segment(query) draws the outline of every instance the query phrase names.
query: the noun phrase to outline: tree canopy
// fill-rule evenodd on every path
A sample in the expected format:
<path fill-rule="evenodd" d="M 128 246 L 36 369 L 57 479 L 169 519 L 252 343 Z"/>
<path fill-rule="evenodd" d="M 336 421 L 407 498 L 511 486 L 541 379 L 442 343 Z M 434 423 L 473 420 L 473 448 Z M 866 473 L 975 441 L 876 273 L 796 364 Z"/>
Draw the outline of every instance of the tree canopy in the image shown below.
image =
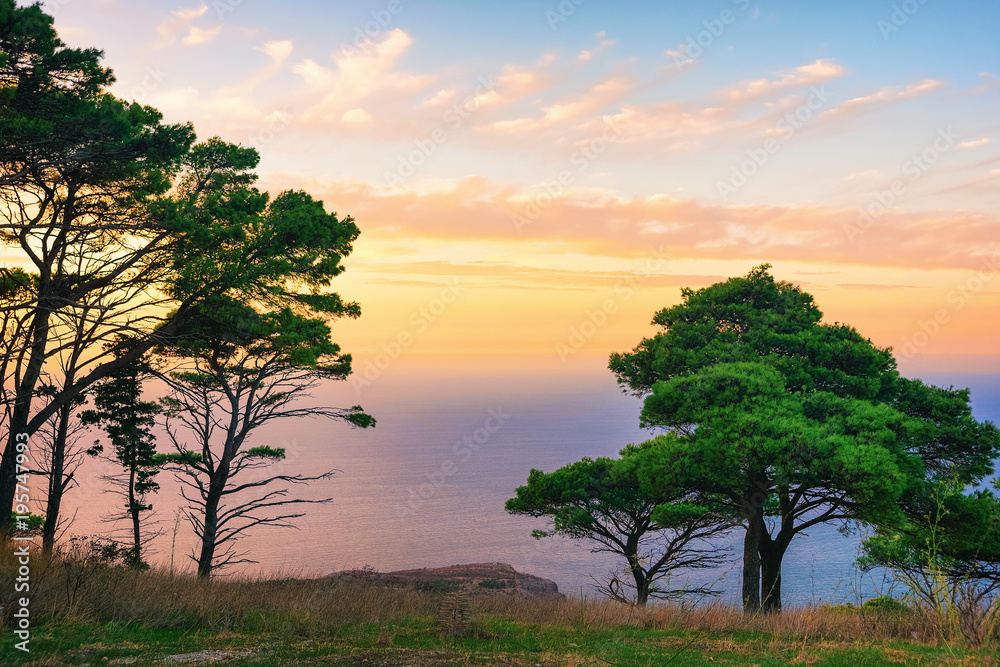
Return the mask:
<path fill-rule="evenodd" d="M 0 241 L 25 269 L 0 267 L 0 324 L 7 335 L 0 356 L 5 396 L 3 415 L 9 435 L 0 466 L 0 504 L 13 504 L 16 438 L 33 434 L 91 386 L 128 367 L 155 348 L 177 360 L 196 359 L 207 364 L 189 371 L 204 378 L 246 380 L 251 397 L 260 387 L 261 377 L 278 377 L 287 384 L 299 369 L 311 377 L 343 379 L 351 372 L 350 358 L 330 338 L 330 324 L 338 318 L 360 316 L 360 307 L 329 290 L 360 232 L 350 216 L 337 216 L 305 192 L 292 190 L 273 195 L 255 188 L 258 151 L 212 138 L 197 144 L 191 124 L 166 124 L 157 109 L 114 97 L 107 89 L 115 80 L 96 49 L 69 49 L 59 39 L 48 16 L 37 6 L 18 8 L 13 0 L 0 0 L 0 196 L 5 204 L 0 223 Z M 372 425 L 372 418 L 356 407 L 327 410 L 355 425 Z M 256 407 L 266 412 L 285 404 L 280 394 L 262 392 L 270 402 Z M 113 355 L 113 341 L 128 338 L 130 346 Z M 0 534 L 9 527 L 9 516 L 0 515 Z M 58 388 L 43 395 L 42 386 Z M 250 447 L 258 456 L 268 451 Z"/>
<path fill-rule="evenodd" d="M 506 502 L 507 513 L 550 518 L 553 523 L 551 530 L 535 530 L 532 535 L 539 539 L 553 534 L 596 542 L 593 551 L 615 553 L 625 558 L 623 576 L 613 571 L 604 582 L 604 590 L 615 599 L 631 602 L 631 590 L 638 605 L 645 605 L 649 598 L 671 598 L 690 593 L 708 594 L 713 592 L 704 587 L 669 588 L 670 575 L 684 568 L 708 568 L 723 562 L 727 554 L 706 544 L 706 539 L 724 532 L 733 526 L 731 518 L 713 512 L 700 504 L 697 494 L 690 492 L 678 474 L 661 475 L 655 489 L 643 483 L 640 473 L 651 453 L 671 440 L 673 436 L 662 435 L 639 445 L 630 445 L 621 451 L 621 458 L 585 458 L 549 473 L 532 469 L 527 484 L 516 489 L 517 496 Z"/>
<path fill-rule="evenodd" d="M 295 338 L 329 335 L 328 320 L 361 314 L 358 304 L 343 301 L 328 289 L 360 231 L 349 216 L 338 218 L 305 192 L 289 190 L 274 197 L 254 187 L 258 152 L 213 138 L 197 145 L 190 124 L 165 124 L 157 109 L 117 99 L 106 90 L 115 77 L 101 62 L 101 51 L 69 49 L 58 39 L 50 18 L 37 6 L 18 8 L 12 0 L 0 0 L 0 193 L 6 205 L 0 224 L 0 241 L 22 253 L 27 270 L 2 268 L 0 290 L 5 332 L 18 342 L 4 348 L 1 363 L 9 398 L 4 412 L 10 436 L 0 466 L 0 505 L 13 499 L 14 439 L 18 433 L 33 434 L 57 412 L 95 382 L 128 365 L 155 346 L 170 345 L 183 328 L 189 339 L 195 330 L 186 321 L 226 307 L 267 314 L 274 344 L 291 360 L 307 364 L 316 352 L 334 361 L 325 370 L 332 376 L 350 373 L 350 358 L 331 347 L 316 351 Z M 121 336 L 134 344 L 119 357 L 107 353 L 107 344 Z M 38 394 L 42 383 L 60 387 L 51 397 Z M 65 368 L 64 378 L 46 378 L 54 366 Z"/>
<path fill-rule="evenodd" d="M 624 390 L 645 397 L 641 420 L 644 426 L 665 428 L 679 436 L 671 447 L 660 450 L 663 470 L 678 466 L 701 472 L 694 485 L 741 513 L 746 532 L 744 543 L 743 600 L 747 611 L 780 609 L 781 560 L 794 535 L 821 522 L 855 520 L 882 523 L 901 521 L 908 507 L 917 507 L 933 482 L 944 474 L 971 484 L 989 473 L 1000 442 L 995 426 L 972 419 L 967 392 L 933 387 L 899 377 L 890 349 L 877 347 L 847 324 L 824 324 L 812 297 L 791 283 L 775 281 L 765 264 L 742 276 L 698 290 L 685 288 L 679 305 L 661 310 L 652 321 L 662 332 L 642 341 L 631 353 L 612 354 L 609 365 Z"/>

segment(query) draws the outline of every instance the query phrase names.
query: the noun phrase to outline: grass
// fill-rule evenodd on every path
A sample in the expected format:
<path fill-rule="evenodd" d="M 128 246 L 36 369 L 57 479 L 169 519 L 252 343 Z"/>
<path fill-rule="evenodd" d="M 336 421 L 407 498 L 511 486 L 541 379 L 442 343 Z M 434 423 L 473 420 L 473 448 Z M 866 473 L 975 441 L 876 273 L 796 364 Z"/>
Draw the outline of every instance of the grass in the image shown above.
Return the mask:
<path fill-rule="evenodd" d="M 45 562 L 33 555 L 31 601 L 31 653 L 17 651 L 8 613 L 0 642 L 0 665 L 159 665 L 166 656 L 218 650 L 222 665 L 574 665 L 683 666 L 709 662 L 733 665 L 976 665 L 1000 667 L 993 649 L 978 649 L 942 642 L 926 617 L 896 609 L 834 608 L 801 608 L 756 618 L 719 604 L 690 609 L 663 605 L 642 609 L 607 601 L 568 599 L 533 600 L 514 597 L 503 591 L 483 590 L 468 601 L 472 621 L 463 637 L 443 638 L 436 617 L 446 592 L 389 587 L 361 579 L 224 579 L 208 582 L 158 571 L 139 573 L 79 560 Z M 13 581 L 0 580 L 2 600 L 9 605 Z M 3 562 L 3 573 L 14 572 Z"/>

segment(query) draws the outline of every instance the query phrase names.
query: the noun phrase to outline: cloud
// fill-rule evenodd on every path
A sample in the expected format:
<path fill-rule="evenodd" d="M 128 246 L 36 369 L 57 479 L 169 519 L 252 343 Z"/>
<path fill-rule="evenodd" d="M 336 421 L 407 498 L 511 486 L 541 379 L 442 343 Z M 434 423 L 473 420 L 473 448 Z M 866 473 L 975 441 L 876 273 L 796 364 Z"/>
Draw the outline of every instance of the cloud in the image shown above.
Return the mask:
<path fill-rule="evenodd" d="M 652 86 L 654 81 L 637 81 L 620 72 L 593 83 L 585 90 L 562 95 L 561 99 L 537 103 L 541 113 L 495 116 L 476 125 L 479 135 L 505 139 L 504 143 L 493 147 L 506 151 L 538 146 L 538 140 L 555 138 L 556 142 L 574 145 L 589 141 L 602 132 L 609 120 L 623 131 L 615 143 L 642 149 L 644 155 L 694 152 L 701 148 L 706 137 L 730 137 L 741 141 L 747 135 L 757 138 L 775 130 L 777 122 L 787 109 L 804 103 L 799 89 L 811 87 L 845 74 L 844 67 L 829 60 L 820 59 L 781 74 L 778 79 L 751 80 L 715 91 L 710 98 L 722 98 L 724 103 L 679 100 L 641 104 L 627 102 L 633 93 Z M 749 107 L 764 99 L 764 112 Z M 656 83 L 676 72 L 659 72 Z"/>
<path fill-rule="evenodd" d="M 888 212 L 861 226 L 858 209 L 819 205 L 718 205 L 662 194 L 645 197 L 625 197 L 602 191 L 568 188 L 553 196 L 533 189 L 494 183 L 480 176 L 454 181 L 444 181 L 415 190 L 390 190 L 359 182 L 314 182 L 306 187 L 362 222 L 369 238 L 403 239 L 422 244 L 480 243 L 489 248 L 511 247 L 523 253 L 543 249 L 549 252 L 623 258 L 648 256 L 650 249 L 677 259 L 818 261 L 883 267 L 981 268 L 984 255 L 1000 250 L 995 231 L 1000 218 L 957 210 L 925 212 Z"/>
<path fill-rule="evenodd" d="M 957 144 L 957 148 L 966 149 L 979 147 L 990 143 L 990 138 L 982 138 L 974 140 L 963 141 Z"/>
<path fill-rule="evenodd" d="M 606 38 L 606 31 L 601 31 L 594 34 L 598 41 L 597 48 L 581 50 L 577 57 L 578 62 L 589 62 L 597 52 L 605 48 L 615 45 L 618 40 L 610 40 Z"/>
<path fill-rule="evenodd" d="M 184 46 L 193 46 L 206 43 L 216 36 L 221 32 L 222 25 L 216 27 L 207 29 L 200 28 L 196 26 L 190 26 L 188 35 L 181 41 Z"/>
<path fill-rule="evenodd" d="M 365 124 L 370 123 L 373 119 L 373 115 L 366 110 L 361 108 L 354 108 L 344 112 L 341 119 L 343 122 L 353 124 Z"/>
<path fill-rule="evenodd" d="M 541 116 L 527 117 L 498 121 L 477 127 L 481 131 L 494 132 L 504 134 L 529 132 L 553 127 L 575 121 L 588 114 L 592 114 L 623 98 L 631 88 L 631 81 L 620 76 L 595 83 L 585 92 L 579 95 L 574 95 L 572 100 L 553 103 L 543 107 Z"/>
<path fill-rule="evenodd" d="M 855 283 L 840 283 L 833 286 L 838 288 L 858 290 L 873 291 L 895 290 L 902 289 L 926 289 L 926 286 L 922 286 L 898 284 Z"/>
<path fill-rule="evenodd" d="M 264 46 L 257 49 L 269 55 L 277 66 L 284 63 L 291 54 L 293 50 L 293 42 L 289 40 L 266 42 Z"/>
<path fill-rule="evenodd" d="M 850 182 L 860 180 L 869 180 L 882 177 L 883 176 L 881 171 L 877 169 L 869 169 L 864 171 L 854 172 L 847 175 L 844 179 L 845 181 Z"/>
<path fill-rule="evenodd" d="M 176 17 L 181 21 L 188 23 L 202 16 L 207 12 L 208 8 L 207 4 L 203 4 L 197 8 L 184 9 L 184 8 L 172 11 L 172 16 Z"/>
<path fill-rule="evenodd" d="M 427 280 L 418 284 L 441 284 L 441 277 L 462 277 L 465 286 L 519 288 L 536 289 L 542 286 L 559 289 L 588 290 L 610 287 L 629 279 L 636 280 L 637 271 L 615 270 L 602 271 L 582 269 L 578 270 L 531 266 L 509 262 L 476 261 L 461 263 L 445 260 L 430 260 L 391 263 L 354 261 L 351 269 L 386 275 L 405 274 L 411 279 L 415 276 L 427 276 Z M 718 275 L 684 274 L 666 274 L 651 275 L 643 273 L 641 282 L 645 288 L 685 287 L 706 286 L 725 279 Z M 378 282 L 386 282 L 386 278 L 379 277 Z M 390 278 L 388 282 L 402 282 Z"/>
<path fill-rule="evenodd" d="M 155 29 L 159 38 L 152 48 L 163 48 L 174 43 L 180 34 L 188 31 L 182 42 L 183 46 L 191 46 L 201 44 L 210 40 L 221 31 L 221 26 L 206 29 L 192 25 L 196 20 L 204 16 L 208 10 L 208 5 L 204 3 L 195 8 L 180 8 L 173 11 L 162 19 Z"/>
<path fill-rule="evenodd" d="M 435 93 L 432 97 L 428 99 L 419 106 L 428 108 L 438 107 L 448 103 L 456 97 L 458 93 L 456 89 L 441 89 Z"/>
<path fill-rule="evenodd" d="M 1000 88 L 1000 77 L 990 72 L 983 71 L 978 73 L 982 83 L 974 89 L 969 92 L 972 94 L 979 94 L 991 91 Z"/>
<path fill-rule="evenodd" d="M 903 101 L 921 96 L 934 91 L 941 87 L 943 83 L 933 79 L 927 79 L 904 87 L 895 86 L 882 88 L 870 94 L 853 98 L 838 106 L 821 113 L 820 119 L 840 118 L 851 115 L 865 113 Z"/>
<path fill-rule="evenodd" d="M 737 86 L 721 90 L 717 94 L 731 104 L 767 96 L 782 91 L 797 89 L 819 84 L 845 75 L 846 71 L 843 67 L 827 59 L 820 59 L 809 64 L 797 67 L 773 80 L 765 78 L 740 82 Z"/>
<path fill-rule="evenodd" d="M 292 71 L 300 76 L 303 80 L 308 88 L 314 91 L 322 90 L 327 88 L 331 85 L 335 78 L 335 73 L 330 68 L 326 68 L 321 66 L 311 59 L 306 59 L 293 66 Z"/>
<path fill-rule="evenodd" d="M 678 102 L 644 105 L 622 104 L 618 113 L 609 114 L 609 119 L 614 125 L 622 128 L 622 133 L 616 143 L 640 147 L 646 155 L 655 150 L 658 154 L 671 153 L 687 153 L 698 149 L 701 140 L 706 137 L 750 130 L 759 124 L 758 120 L 741 118 L 735 109 L 727 107 L 696 107 Z M 591 134 L 596 131 L 599 118 L 588 125 Z"/>
<path fill-rule="evenodd" d="M 430 75 L 417 75 L 393 71 L 397 61 L 414 41 L 405 31 L 397 28 L 387 32 L 380 41 L 367 41 L 360 48 L 344 50 L 334 54 L 332 68 L 308 59 L 299 62 L 292 67 L 292 71 L 300 76 L 311 93 L 320 97 L 306 109 L 302 116 L 307 123 L 324 123 L 340 119 L 343 113 L 380 94 L 388 100 L 395 100 L 424 91 L 437 77 Z"/>

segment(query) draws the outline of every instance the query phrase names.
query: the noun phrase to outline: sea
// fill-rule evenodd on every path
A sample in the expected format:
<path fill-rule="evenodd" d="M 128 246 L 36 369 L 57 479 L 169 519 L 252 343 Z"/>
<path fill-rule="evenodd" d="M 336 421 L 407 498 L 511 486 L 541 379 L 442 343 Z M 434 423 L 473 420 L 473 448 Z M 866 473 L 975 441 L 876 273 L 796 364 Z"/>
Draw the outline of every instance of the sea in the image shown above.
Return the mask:
<path fill-rule="evenodd" d="M 229 568 L 230 576 L 323 576 L 337 571 L 366 568 L 382 572 L 480 562 L 506 562 L 518 570 L 555 581 L 564 594 L 602 598 L 598 583 L 622 565 L 620 556 L 593 552 L 594 542 L 558 537 L 532 538 L 532 530 L 547 528 L 546 519 L 507 515 L 504 505 L 533 468 L 548 472 L 584 457 L 615 456 L 625 445 L 649 439 L 655 432 L 639 428 L 640 399 L 622 392 L 602 359 L 583 357 L 562 364 L 539 358 L 513 358 L 489 364 L 476 360 L 397 359 L 373 378 L 320 385 L 300 405 L 361 406 L 378 420 L 376 428 L 353 429 L 343 422 L 312 418 L 277 420 L 257 431 L 251 444 L 285 448 L 286 459 L 270 469 L 270 473 L 315 475 L 334 470 L 333 477 L 290 489 L 295 497 L 332 502 L 293 506 L 295 528 L 259 526 L 236 544 L 251 562 Z M 856 603 L 877 595 L 901 592 L 885 571 L 861 572 L 854 565 L 863 531 L 822 524 L 795 537 L 783 561 L 782 592 L 785 606 Z M 192 570 L 193 532 L 184 518 L 178 483 L 166 472 L 159 477 L 163 487 L 153 500 L 159 535 L 152 542 L 151 560 L 157 567 Z M 114 471 L 110 465 L 87 461 L 78 474 L 79 486 L 67 493 L 68 516 L 76 515 L 65 535 L 105 534 L 114 527 L 101 520 L 121 499 L 105 492 L 99 476 Z M 678 574 L 669 582 L 671 588 L 710 586 L 724 602 L 736 603 L 740 597 L 740 530 L 714 544 L 731 555 L 723 566 Z M 1000 420 L 1000 375 L 925 373 L 920 377 L 931 384 L 972 388 L 973 413 L 978 419 Z"/>

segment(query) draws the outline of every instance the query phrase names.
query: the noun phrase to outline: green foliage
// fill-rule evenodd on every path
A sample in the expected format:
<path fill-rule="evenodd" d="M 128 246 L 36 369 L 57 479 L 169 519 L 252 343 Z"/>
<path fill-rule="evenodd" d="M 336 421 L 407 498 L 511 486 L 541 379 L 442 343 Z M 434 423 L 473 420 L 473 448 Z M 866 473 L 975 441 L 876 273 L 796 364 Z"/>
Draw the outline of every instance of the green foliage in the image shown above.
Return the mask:
<path fill-rule="evenodd" d="M 258 446 L 246 450 L 245 455 L 249 458 L 257 458 L 273 460 L 283 460 L 285 457 L 285 449 L 283 448 L 274 449 L 268 446 Z"/>
<path fill-rule="evenodd" d="M 17 267 L 3 267 L 0 271 L 0 302 L 7 303 L 14 302 L 29 297 L 36 285 L 35 277 L 27 273 L 22 269 Z"/>
<path fill-rule="evenodd" d="M 173 464 L 183 466 L 192 466 L 202 462 L 202 455 L 185 449 L 184 451 L 161 454 L 157 454 L 157 461 L 167 464 Z"/>
<path fill-rule="evenodd" d="M 865 601 L 862 605 L 862 609 L 875 611 L 890 614 L 906 614 L 913 612 L 908 606 L 896 599 L 889 596 L 879 596 Z"/>
<path fill-rule="evenodd" d="M 374 427 L 376 423 L 375 418 L 365 413 L 361 405 L 355 405 L 350 408 L 347 413 L 346 420 L 354 426 L 356 427 L 365 428 Z"/>
<path fill-rule="evenodd" d="M 132 523 L 133 542 L 128 552 L 133 566 L 142 569 L 148 567 L 142 558 L 142 537 L 140 525 L 140 514 L 152 510 L 152 504 L 146 499 L 161 488 L 155 479 L 166 459 L 157 454 L 152 429 L 161 410 L 158 403 L 141 400 L 142 378 L 150 372 L 147 364 L 141 360 L 112 371 L 94 387 L 94 409 L 83 411 L 80 416 L 81 423 L 99 425 L 107 435 L 114 450 L 114 457 L 124 470 L 117 483 L 121 488 L 120 492 L 125 498 L 125 511 Z M 129 346 L 128 340 L 120 340 L 112 349 L 119 355 Z M 98 455 L 103 449 L 96 441 L 89 453 Z"/>
<path fill-rule="evenodd" d="M 207 387 L 229 373 L 252 383 L 246 359 L 256 359 L 254 370 L 308 369 L 314 378 L 343 380 L 351 373 L 351 359 L 331 339 L 330 323 L 342 317 L 358 318 L 361 308 L 329 290 L 360 232 L 350 216 L 339 217 L 305 192 L 290 190 L 273 196 L 256 188 L 257 151 L 215 138 L 196 144 L 191 125 L 165 125 L 158 110 L 120 100 L 106 92 L 115 77 L 100 63 L 101 51 L 66 49 L 39 7 L 18 8 L 12 0 L 0 0 L 0 183 L 12 217 L 0 224 L 0 239 L 23 250 L 36 273 L 0 272 L 0 298 L 18 297 L 30 326 L 22 336 L 35 342 L 24 365 L 28 372 L 18 381 L 10 432 L 34 432 L 54 413 L 91 384 L 128 365 L 155 345 L 165 357 L 211 360 L 212 372 L 179 376 Z M 124 329 L 133 333 L 131 345 L 113 360 L 84 354 L 91 365 L 43 405 L 34 404 L 42 368 L 60 353 L 51 349 L 52 318 L 73 323 L 95 316 L 87 308 L 99 308 L 98 325 L 81 327 L 80 347 L 96 347 Z M 13 493 L 11 438 L 0 464 L 0 501 L 9 501 Z M 89 417 L 122 432 L 111 440 L 136 444 L 137 423 L 117 426 L 99 407 Z M 357 406 L 334 414 L 354 426 L 371 427 L 376 421 Z M 261 406 L 266 411 L 280 409 L 295 391 L 285 387 Z M 138 494 L 155 490 L 155 483 L 139 467 Z M 178 460 L 188 467 L 207 461 L 183 453 Z M 138 513 L 145 503 L 129 500 L 129 511 Z M 62 339 L 57 349 L 69 349 Z"/>
<path fill-rule="evenodd" d="M 789 392 L 820 390 L 863 398 L 877 398 L 889 392 L 896 376 L 895 364 L 888 349 L 876 348 L 851 327 L 839 323 L 820 325 L 821 313 L 810 295 L 791 283 L 775 281 L 768 271 L 770 265 L 764 264 L 752 270 L 747 276 L 732 278 L 699 290 L 683 288 L 681 304 L 658 311 L 651 323 L 662 328 L 663 332 L 643 341 L 630 353 L 611 354 L 609 365 L 623 387 L 639 395 L 649 392 L 656 382 L 690 374 L 718 363 L 762 362 L 776 368 Z"/>
<path fill-rule="evenodd" d="M 938 484 L 926 504 L 923 516 L 910 517 L 903 523 L 879 526 L 875 534 L 863 541 L 858 564 L 864 570 L 880 567 L 889 568 L 908 586 L 912 594 L 933 608 L 947 606 L 945 598 L 958 588 L 972 585 L 977 599 L 989 599 L 1000 587 L 1000 500 L 986 489 L 964 494 L 959 484 L 942 482 Z"/>
<path fill-rule="evenodd" d="M 217 297 L 205 305 L 188 326 L 189 335 L 197 339 L 197 330 L 216 323 L 226 323 L 232 344 L 268 337 L 273 348 L 284 351 L 291 363 L 314 366 L 316 357 L 335 353 L 323 321 L 344 317 L 359 317 L 361 308 L 355 303 L 346 303 L 337 295 L 322 291 L 344 270 L 341 259 L 349 254 L 360 232 L 350 216 L 341 219 L 323 209 L 323 204 L 302 191 L 285 191 L 273 199 L 253 187 L 258 156 L 253 149 L 235 146 L 214 138 L 193 148 L 185 162 L 185 169 L 174 198 L 160 200 L 156 213 L 175 238 L 171 294 L 180 301 L 203 292 L 207 285 Z M 326 349 L 315 349 L 316 342 L 325 341 Z"/>
<path fill-rule="evenodd" d="M 438 594 L 444 594 L 453 593 L 459 591 L 461 587 L 461 583 L 457 580 L 443 579 L 438 579 L 427 583 L 426 585 L 426 589 Z"/>
<path fill-rule="evenodd" d="M 14 525 L 18 534 L 31 534 L 40 532 L 45 522 L 45 516 L 30 513 L 26 515 L 19 515 L 12 510 L 10 520 L 12 525 Z"/>
<path fill-rule="evenodd" d="M 12 395 L 9 433 L 34 433 L 110 369 L 96 349 L 116 331 L 144 327 L 140 297 L 161 273 L 168 238 L 147 213 L 150 201 L 166 195 L 182 158 L 195 139 L 190 125 L 165 125 L 157 110 L 115 98 L 105 90 L 115 80 L 110 70 L 100 65 L 101 51 L 69 49 L 58 38 L 49 17 L 37 6 L 19 7 L 11 0 L 1 0 L 0 5 L 0 186 L 6 206 L 0 220 L 0 242 L 22 254 L 12 262 L 27 267 L 27 272 L 3 269 L 0 294 L 14 303 L 11 311 L 22 324 L 19 335 L 33 343 L 5 356 L 18 380 Z M 11 434 L 0 462 L 0 505 L 9 504 L 14 488 Z M 68 381 L 52 396 L 39 391 L 45 367 L 60 367 Z M 7 528 L 7 516 L 1 516 L 0 533 Z"/>
<path fill-rule="evenodd" d="M 632 444 L 623 449 L 619 459 L 585 458 L 548 474 L 534 468 L 529 474 L 527 484 L 517 488 L 515 497 L 506 502 L 507 513 L 551 518 L 551 529 L 531 531 L 536 540 L 553 534 L 595 542 L 594 551 L 607 551 L 624 556 L 626 579 L 612 577 L 608 584 L 611 596 L 626 599 L 623 590 L 634 587 L 640 605 L 649 597 L 675 597 L 684 591 L 656 588 L 656 581 L 666 581 L 671 572 L 678 569 L 708 567 L 721 562 L 724 552 L 700 549 L 699 541 L 729 529 L 732 517 L 710 511 L 700 500 L 705 500 L 689 492 L 688 471 L 659 465 L 677 441 L 677 436 L 667 434 L 637 445 Z"/>
<path fill-rule="evenodd" d="M 750 537 L 745 541 L 745 563 L 761 562 L 761 573 L 744 570 L 744 601 L 752 611 L 761 587 L 767 608 L 780 608 L 780 561 L 793 535 L 819 522 L 853 519 L 884 525 L 902 522 L 925 503 L 931 484 L 945 474 L 972 484 L 989 472 L 1000 447 L 1000 435 L 994 425 L 973 420 L 966 390 L 942 389 L 899 377 L 890 349 L 876 347 L 851 327 L 840 323 L 824 324 L 812 297 L 791 283 L 775 281 L 764 264 L 745 275 L 698 290 L 682 289 L 682 303 L 659 311 L 652 320 L 662 331 L 642 341 L 631 353 L 612 354 L 608 363 L 623 389 L 645 398 L 641 415 L 642 426 L 666 428 L 677 438 L 658 454 L 663 471 L 683 470 L 690 474 L 691 490 L 704 493 L 742 514 Z M 644 477 L 651 486 L 658 484 L 659 469 L 653 468 Z M 764 521 L 768 515 L 779 519 L 772 531 Z"/>
<path fill-rule="evenodd" d="M 122 544 L 103 536 L 78 536 L 70 539 L 68 544 L 61 549 L 59 555 L 65 567 L 76 567 L 82 569 L 119 568 L 148 569 L 149 565 L 138 559 L 131 545 Z"/>
<path fill-rule="evenodd" d="M 143 153 L 169 159 L 178 155 L 173 144 L 181 127 L 159 127 L 159 114 L 150 108 L 118 101 L 101 91 L 115 81 L 111 70 L 100 65 L 101 51 L 94 49 L 68 49 L 53 29 L 53 19 L 38 5 L 18 7 L 13 0 L 0 2 L 0 100 L 0 132 L 4 162 L 21 167 L 6 174 L 9 181 L 27 176 L 32 167 L 60 167 L 92 182 L 133 173 L 144 165 L 130 164 L 129 156 L 137 148 Z M 189 127 L 182 132 L 194 138 Z"/>

